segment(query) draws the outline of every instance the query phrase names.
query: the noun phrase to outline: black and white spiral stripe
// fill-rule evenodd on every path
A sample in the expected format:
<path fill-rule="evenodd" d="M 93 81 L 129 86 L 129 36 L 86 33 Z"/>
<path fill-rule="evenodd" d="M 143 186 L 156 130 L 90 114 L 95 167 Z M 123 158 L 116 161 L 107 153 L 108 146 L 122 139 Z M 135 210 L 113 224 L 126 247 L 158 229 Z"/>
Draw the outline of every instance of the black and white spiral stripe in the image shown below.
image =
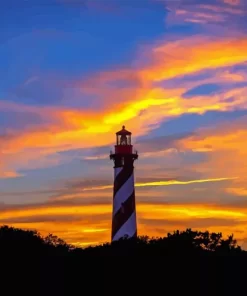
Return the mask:
<path fill-rule="evenodd" d="M 124 166 L 114 168 L 115 177 L 114 175 L 114 188 L 113 207 L 112 230 L 112 241 L 118 240 L 121 238 L 126 236 L 130 238 L 137 236 L 136 210 L 135 203 L 135 198 L 134 175 L 134 169 L 133 165 L 126 165 Z"/>

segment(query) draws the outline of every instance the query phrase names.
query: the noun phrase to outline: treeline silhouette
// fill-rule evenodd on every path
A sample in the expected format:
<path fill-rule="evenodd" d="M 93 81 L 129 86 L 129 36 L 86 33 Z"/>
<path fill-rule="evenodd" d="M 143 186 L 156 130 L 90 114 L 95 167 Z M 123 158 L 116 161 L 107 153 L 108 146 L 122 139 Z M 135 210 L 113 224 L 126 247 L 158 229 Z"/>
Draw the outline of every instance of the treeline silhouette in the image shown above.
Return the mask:
<path fill-rule="evenodd" d="M 134 294 L 143 295 L 246 295 L 246 274 L 247 252 L 241 249 L 232 235 L 224 239 L 221 233 L 213 233 L 189 230 L 177 231 L 161 238 L 150 238 L 145 235 L 132 240 L 126 238 L 114 243 L 108 243 L 86 248 L 79 248 L 68 244 L 60 238 L 51 234 L 44 237 L 37 232 L 2 226 L 0 230 L 0 266 L 1 270 L 0 295 L 41 295 L 45 296 L 78 295 L 130 295 Z"/>

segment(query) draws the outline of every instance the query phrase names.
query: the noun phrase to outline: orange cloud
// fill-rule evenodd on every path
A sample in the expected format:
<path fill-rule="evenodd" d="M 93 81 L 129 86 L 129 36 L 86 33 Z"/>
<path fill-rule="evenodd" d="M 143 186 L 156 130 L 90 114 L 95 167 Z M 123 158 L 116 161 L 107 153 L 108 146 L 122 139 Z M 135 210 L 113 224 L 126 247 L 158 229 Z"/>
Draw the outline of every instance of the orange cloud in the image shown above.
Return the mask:
<path fill-rule="evenodd" d="M 237 120 L 232 121 L 231 123 L 227 122 L 223 122 L 213 127 L 204 128 L 198 129 L 196 134 L 188 137 L 185 139 L 179 140 L 180 144 L 183 149 L 198 149 L 209 148 L 213 152 L 225 152 L 234 153 L 237 155 L 242 157 L 246 155 L 247 151 L 246 149 L 247 141 L 247 131 L 246 127 L 247 117 L 245 116 Z"/>
<path fill-rule="evenodd" d="M 247 197 L 247 188 L 243 188 L 239 187 L 240 188 L 236 187 L 232 187 L 234 188 L 228 188 L 224 189 L 227 190 L 225 191 L 236 196 L 243 196 Z"/>
<path fill-rule="evenodd" d="M 229 176 L 238 176 L 238 178 L 234 180 L 231 187 L 222 188 L 223 191 L 234 196 L 246 196 L 247 189 L 246 185 L 247 175 L 247 167 L 244 160 L 247 159 L 247 133 L 246 124 L 247 120 L 246 116 L 241 118 L 230 123 L 225 122 L 214 127 L 199 129 L 194 136 L 190 136 L 186 139 L 179 140 L 182 149 L 192 150 L 192 151 L 205 148 L 210 148 L 210 151 L 207 151 L 207 159 L 200 163 L 191 166 L 196 172 L 206 174 L 210 179 L 223 173 Z"/>
<path fill-rule="evenodd" d="M 20 177 L 24 176 L 23 175 L 13 171 L 5 171 L 1 172 L 0 170 L 0 179 L 15 178 Z"/>
<path fill-rule="evenodd" d="M 170 79 L 175 77 L 187 75 L 207 69 L 213 69 L 230 66 L 242 63 L 247 61 L 247 56 L 244 50 L 247 44 L 247 40 L 246 37 L 241 37 L 231 38 L 227 37 L 214 39 L 207 37 L 197 36 L 195 37 L 191 37 L 184 40 L 175 41 L 166 43 L 153 49 L 153 56 L 156 63 L 148 69 L 144 69 L 141 73 L 143 79 L 148 79 L 154 81 L 160 81 L 166 79 Z"/>

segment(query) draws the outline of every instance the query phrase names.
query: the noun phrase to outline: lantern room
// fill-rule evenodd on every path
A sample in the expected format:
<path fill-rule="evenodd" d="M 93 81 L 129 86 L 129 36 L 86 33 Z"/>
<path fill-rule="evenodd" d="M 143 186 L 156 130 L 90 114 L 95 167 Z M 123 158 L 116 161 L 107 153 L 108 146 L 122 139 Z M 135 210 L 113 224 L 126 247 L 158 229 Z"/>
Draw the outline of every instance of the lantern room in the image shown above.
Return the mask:
<path fill-rule="evenodd" d="M 116 141 L 115 150 L 114 152 L 110 151 L 110 159 L 113 159 L 116 167 L 126 165 L 129 163 L 134 163 L 132 162 L 138 158 L 137 150 L 133 154 L 133 146 L 131 143 L 131 135 L 132 133 L 125 129 L 124 125 L 121 130 L 116 133 Z"/>
<path fill-rule="evenodd" d="M 123 125 L 122 130 L 121 130 L 116 133 L 116 138 L 115 153 L 124 154 L 130 154 L 132 153 L 131 136 L 131 132 L 130 132 L 125 129 L 125 125 L 124 127 Z"/>
<path fill-rule="evenodd" d="M 125 128 L 125 126 L 123 126 L 121 131 L 120 129 L 120 131 L 116 133 L 116 145 L 131 145 L 131 132 L 127 131 Z"/>

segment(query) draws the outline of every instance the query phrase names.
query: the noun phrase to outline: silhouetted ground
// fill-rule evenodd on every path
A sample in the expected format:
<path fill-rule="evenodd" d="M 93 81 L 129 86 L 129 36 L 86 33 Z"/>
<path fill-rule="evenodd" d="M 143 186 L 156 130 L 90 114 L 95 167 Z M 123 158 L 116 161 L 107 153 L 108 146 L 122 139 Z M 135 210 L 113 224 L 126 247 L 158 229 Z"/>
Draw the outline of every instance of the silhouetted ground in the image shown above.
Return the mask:
<path fill-rule="evenodd" d="M 50 235 L 43 238 L 36 232 L 22 230 L 3 226 L 0 230 L 0 253 L 1 279 L 0 295 L 6 296 L 15 295 L 51 296 L 60 295 L 131 295 L 211 295 L 246 295 L 246 273 L 247 253 L 240 248 L 232 236 L 224 240 L 221 234 L 202 232 L 196 232 L 189 229 L 182 232 L 177 231 L 163 238 L 151 239 L 147 237 L 140 237 L 135 240 L 126 239 L 112 244 L 107 244 L 83 249 L 71 247 L 55 236 Z"/>

